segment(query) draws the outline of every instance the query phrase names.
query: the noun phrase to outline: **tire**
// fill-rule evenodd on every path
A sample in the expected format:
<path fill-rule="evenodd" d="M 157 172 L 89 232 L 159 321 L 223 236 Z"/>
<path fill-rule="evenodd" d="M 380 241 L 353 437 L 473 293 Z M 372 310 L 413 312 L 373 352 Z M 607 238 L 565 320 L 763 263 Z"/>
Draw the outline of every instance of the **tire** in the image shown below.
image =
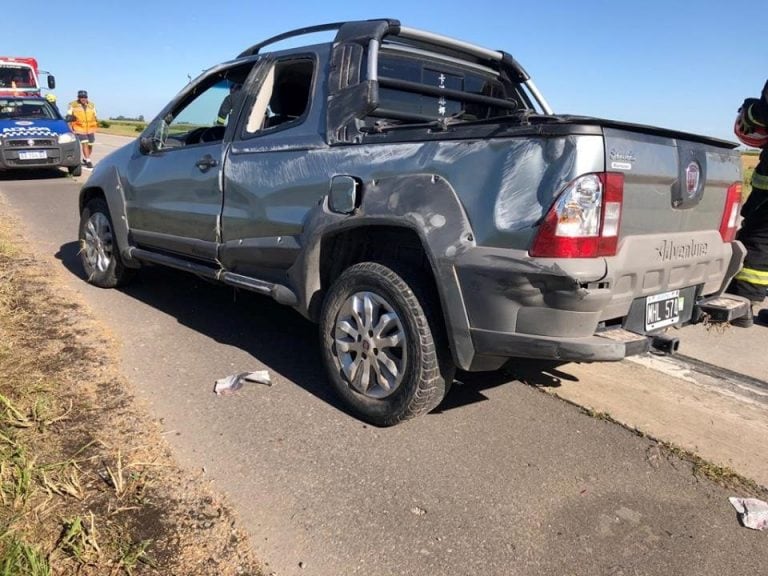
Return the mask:
<path fill-rule="evenodd" d="M 365 262 L 348 267 L 334 283 L 324 301 L 320 324 L 323 359 L 332 385 L 340 397 L 362 419 L 377 426 L 390 426 L 432 410 L 442 401 L 453 379 L 455 369 L 447 344 L 441 318 L 435 312 L 434 300 L 426 290 L 424 281 L 417 275 L 399 272 L 381 263 Z"/>
<path fill-rule="evenodd" d="M 113 225 L 106 201 L 101 198 L 93 198 L 87 203 L 82 212 L 79 227 L 79 254 L 88 282 L 103 288 L 114 288 L 128 283 L 134 276 L 136 271 L 125 267 L 120 257 L 118 248 L 114 240 Z"/>
<path fill-rule="evenodd" d="M 76 177 L 78 177 L 82 175 L 82 165 L 79 164 L 75 166 L 71 166 L 67 167 L 68 172 L 71 176 Z"/>

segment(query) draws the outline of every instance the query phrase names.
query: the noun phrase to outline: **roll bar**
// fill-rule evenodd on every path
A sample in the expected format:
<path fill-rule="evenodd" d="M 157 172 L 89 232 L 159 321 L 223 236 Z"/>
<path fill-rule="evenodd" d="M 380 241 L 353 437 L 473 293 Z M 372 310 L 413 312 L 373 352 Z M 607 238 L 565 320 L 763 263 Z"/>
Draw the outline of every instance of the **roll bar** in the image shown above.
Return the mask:
<path fill-rule="evenodd" d="M 424 44 L 492 63 L 498 68 L 507 70 L 516 80 L 525 85 L 530 94 L 546 114 L 553 114 L 552 110 L 522 66 L 510 55 L 502 51 L 488 49 L 474 44 L 419 29 L 402 26 L 398 20 L 391 19 L 338 22 L 300 28 L 271 37 L 248 48 L 239 54 L 238 59 L 256 55 L 265 47 L 283 40 L 319 32 L 336 31 L 334 44 L 346 42 L 357 43 L 368 48 L 367 72 L 368 80 L 378 82 L 378 59 L 381 46 L 385 37 L 395 37 L 403 41 Z"/>

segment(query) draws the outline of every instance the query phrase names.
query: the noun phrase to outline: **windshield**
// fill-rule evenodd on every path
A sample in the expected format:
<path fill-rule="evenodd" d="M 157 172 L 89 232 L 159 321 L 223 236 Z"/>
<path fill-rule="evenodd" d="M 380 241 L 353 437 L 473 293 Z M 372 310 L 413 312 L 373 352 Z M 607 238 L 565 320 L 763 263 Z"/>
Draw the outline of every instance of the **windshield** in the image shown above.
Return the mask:
<path fill-rule="evenodd" d="M 50 120 L 57 119 L 61 119 L 59 115 L 47 101 L 42 99 L 6 99 L 0 98 L 0 119 L 5 120 L 37 120 L 46 119 Z"/>
<path fill-rule="evenodd" d="M 31 68 L 24 66 L 16 66 L 7 64 L 3 64 L 0 68 L 0 88 L 13 88 L 17 89 L 24 88 L 38 88 Z"/>

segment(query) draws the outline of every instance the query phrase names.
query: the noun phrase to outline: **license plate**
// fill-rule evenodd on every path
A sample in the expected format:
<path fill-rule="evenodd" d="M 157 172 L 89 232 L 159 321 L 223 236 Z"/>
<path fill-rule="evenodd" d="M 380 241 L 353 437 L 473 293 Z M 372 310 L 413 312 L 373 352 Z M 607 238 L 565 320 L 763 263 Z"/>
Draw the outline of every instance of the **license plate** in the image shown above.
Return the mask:
<path fill-rule="evenodd" d="M 39 160 L 47 158 L 47 151 L 27 151 L 25 152 L 19 152 L 19 160 Z"/>
<path fill-rule="evenodd" d="M 680 319 L 680 313 L 683 308 L 684 302 L 684 297 L 680 296 L 680 290 L 675 290 L 664 293 L 650 296 L 646 299 L 646 317 L 645 325 L 646 331 L 649 331 L 668 326 L 678 323 Z"/>

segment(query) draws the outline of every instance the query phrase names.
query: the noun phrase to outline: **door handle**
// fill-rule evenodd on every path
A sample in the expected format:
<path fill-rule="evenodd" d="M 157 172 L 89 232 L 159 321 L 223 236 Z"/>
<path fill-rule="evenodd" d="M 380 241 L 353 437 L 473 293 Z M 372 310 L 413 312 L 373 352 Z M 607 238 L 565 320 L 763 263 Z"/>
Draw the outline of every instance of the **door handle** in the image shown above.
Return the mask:
<path fill-rule="evenodd" d="M 205 155 L 197 161 L 195 164 L 198 169 L 203 172 L 207 171 L 209 169 L 218 165 L 218 161 L 210 155 Z"/>

